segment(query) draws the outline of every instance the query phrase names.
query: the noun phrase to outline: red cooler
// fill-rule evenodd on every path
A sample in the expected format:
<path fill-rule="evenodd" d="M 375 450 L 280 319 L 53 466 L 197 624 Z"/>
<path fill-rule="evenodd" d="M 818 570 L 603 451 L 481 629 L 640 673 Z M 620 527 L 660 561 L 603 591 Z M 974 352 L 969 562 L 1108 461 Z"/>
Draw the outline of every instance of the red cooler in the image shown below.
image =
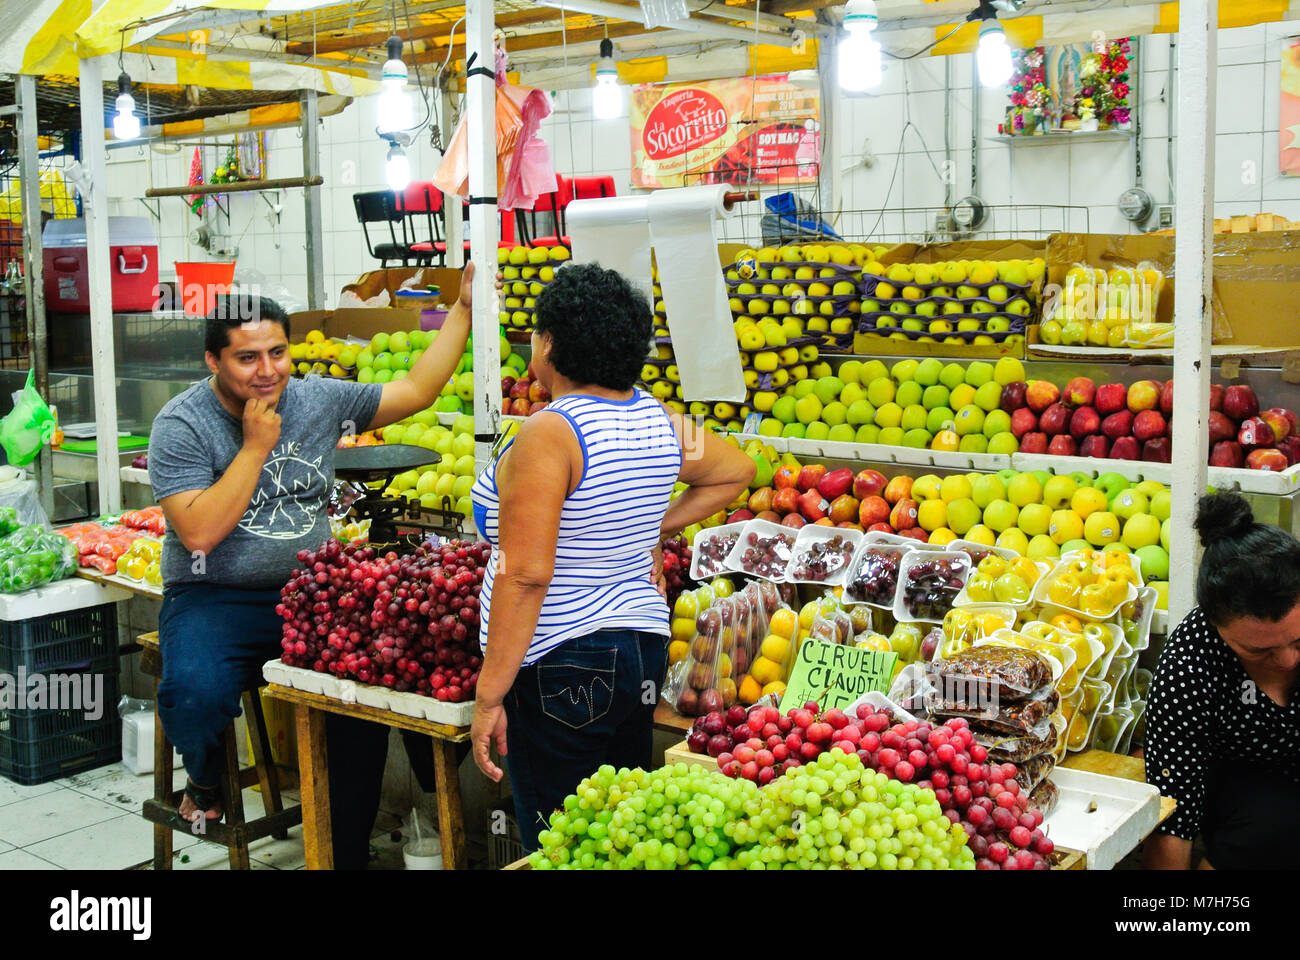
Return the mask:
<path fill-rule="evenodd" d="M 109 217 L 110 268 L 112 291 L 112 307 L 114 311 L 151 311 L 157 299 L 158 271 L 157 241 L 149 217 Z M 47 310 L 57 312 L 88 313 L 90 309 L 85 224 L 84 219 L 50 219 L 43 231 L 45 297 Z"/>

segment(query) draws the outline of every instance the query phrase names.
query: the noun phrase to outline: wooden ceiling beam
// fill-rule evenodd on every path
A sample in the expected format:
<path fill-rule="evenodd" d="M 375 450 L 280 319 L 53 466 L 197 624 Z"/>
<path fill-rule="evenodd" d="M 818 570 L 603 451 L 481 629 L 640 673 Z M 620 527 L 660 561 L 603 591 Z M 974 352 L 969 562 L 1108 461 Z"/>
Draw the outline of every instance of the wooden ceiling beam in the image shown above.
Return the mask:
<path fill-rule="evenodd" d="M 335 37 L 323 36 L 318 38 L 314 44 L 310 41 L 288 43 L 287 49 L 290 54 L 309 55 L 314 53 L 353 52 L 381 48 L 392 33 L 391 29 L 362 34 L 346 35 Z M 560 11 L 548 7 L 514 13 L 504 14 L 496 21 L 498 28 L 507 29 L 559 20 L 562 15 Z M 445 22 L 438 24 L 416 26 L 406 31 L 399 22 L 398 35 L 405 41 L 434 39 L 439 38 L 446 40 L 455 21 L 450 19 Z M 445 52 L 446 42 L 439 44 Z"/>
<path fill-rule="evenodd" d="M 638 23 L 612 23 L 607 26 L 600 26 L 559 31 L 533 33 L 507 39 L 506 48 L 509 53 L 569 45 L 597 42 L 608 36 L 611 40 L 623 37 L 644 35 L 661 31 L 665 28 L 648 28 Z M 416 54 L 412 61 L 418 64 L 441 63 L 447 59 L 447 48 L 443 46 Z M 458 39 L 450 54 L 453 60 L 463 59 L 465 55 L 464 40 Z"/>

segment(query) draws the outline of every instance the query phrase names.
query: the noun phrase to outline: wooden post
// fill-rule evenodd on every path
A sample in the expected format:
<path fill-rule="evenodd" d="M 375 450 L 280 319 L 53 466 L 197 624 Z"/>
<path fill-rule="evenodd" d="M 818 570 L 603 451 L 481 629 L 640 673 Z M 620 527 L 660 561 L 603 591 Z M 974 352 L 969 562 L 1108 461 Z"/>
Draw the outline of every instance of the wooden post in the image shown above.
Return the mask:
<path fill-rule="evenodd" d="M 1176 267 L 1174 377 L 1177 400 L 1173 417 L 1169 615 L 1174 626 L 1195 606 L 1194 591 L 1200 551 L 1193 524 L 1197 502 L 1207 484 L 1209 387 L 1210 383 L 1212 308 L 1211 303 L 1214 194 L 1218 0 L 1185 0 L 1180 7 L 1177 55 L 1179 80 L 1179 144 L 1177 176 L 1175 263 Z"/>
<path fill-rule="evenodd" d="M 496 199 L 498 193 L 495 109 L 496 85 L 491 73 L 476 73 L 466 78 L 467 95 L 471 257 L 477 269 L 473 285 L 473 317 L 474 409 L 477 470 L 483 470 L 491 454 L 491 438 L 499 429 L 501 404 L 499 382 L 500 357 L 498 307 L 495 282 L 499 220 Z M 466 28 L 467 70 L 495 70 L 493 5 L 489 0 L 468 0 Z M 449 213 L 454 218 L 459 216 L 458 211 Z"/>
<path fill-rule="evenodd" d="M 82 165 L 87 179 L 82 198 L 86 237 L 97 452 L 98 488 L 98 509 L 100 513 L 116 513 L 121 507 L 120 461 L 117 443 L 118 430 L 111 280 L 109 257 L 109 228 L 106 166 L 102 58 L 80 60 L 80 110 L 82 141 Z"/>
<path fill-rule="evenodd" d="M 331 811 L 329 801 L 329 777 L 326 754 L 325 713 L 298 703 L 295 707 L 295 717 L 300 778 L 300 801 L 303 814 L 303 830 L 306 865 L 308 869 L 333 870 Z"/>
<path fill-rule="evenodd" d="M 35 76 L 17 76 L 17 96 L 19 111 L 19 163 L 22 192 L 23 228 L 26 286 L 27 325 L 29 360 L 35 372 L 35 386 L 43 398 L 49 399 L 47 326 L 44 295 L 42 233 L 38 152 L 39 133 Z M 52 459 L 52 449 L 46 444 L 39 451 L 35 467 L 41 505 L 50 521 L 54 522 Z"/>
<path fill-rule="evenodd" d="M 456 743 L 435 737 L 432 741 L 435 777 L 437 793 L 436 798 L 444 869 L 449 870 L 467 869 L 465 842 L 464 814 L 459 782 Z"/>

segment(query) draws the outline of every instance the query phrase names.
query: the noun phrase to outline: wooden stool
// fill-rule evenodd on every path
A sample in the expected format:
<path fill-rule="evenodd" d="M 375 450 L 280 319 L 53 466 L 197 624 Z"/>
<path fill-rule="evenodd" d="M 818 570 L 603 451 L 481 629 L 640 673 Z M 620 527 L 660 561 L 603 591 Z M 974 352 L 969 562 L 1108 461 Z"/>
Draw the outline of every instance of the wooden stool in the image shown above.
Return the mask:
<path fill-rule="evenodd" d="M 173 749 L 155 709 L 154 748 L 154 798 L 144 802 L 142 816 L 154 824 L 154 870 L 167 870 L 172 868 L 173 830 L 197 836 L 227 846 L 231 869 L 250 870 L 248 844 L 265 836 L 287 839 L 287 829 L 303 822 L 301 805 L 284 810 L 281 801 L 278 771 L 273 762 L 257 685 L 243 693 L 244 714 L 250 734 L 254 766 L 240 770 L 234 722 L 228 726 L 222 736 L 226 758 L 225 769 L 220 786 L 223 796 L 224 818 L 221 822 L 207 821 L 202 832 L 195 835 L 194 824 L 180 817 L 178 809 L 182 793 L 173 790 Z M 138 637 L 142 652 L 140 664 L 142 671 L 160 681 L 162 676 L 162 655 L 158 634 L 154 632 Z M 246 821 L 241 789 L 259 783 L 265 816 Z"/>

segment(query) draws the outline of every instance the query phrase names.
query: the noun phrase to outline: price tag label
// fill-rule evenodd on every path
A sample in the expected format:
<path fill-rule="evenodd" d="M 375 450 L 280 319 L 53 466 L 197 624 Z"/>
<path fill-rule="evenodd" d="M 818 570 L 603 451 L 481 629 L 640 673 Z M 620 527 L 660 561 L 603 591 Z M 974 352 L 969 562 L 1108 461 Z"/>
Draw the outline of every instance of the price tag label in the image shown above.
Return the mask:
<path fill-rule="evenodd" d="M 898 654 L 848 646 L 810 638 L 801 644 L 782 702 L 785 711 L 809 701 L 817 701 L 823 710 L 849 705 L 867 693 L 874 691 L 888 694 Z"/>

